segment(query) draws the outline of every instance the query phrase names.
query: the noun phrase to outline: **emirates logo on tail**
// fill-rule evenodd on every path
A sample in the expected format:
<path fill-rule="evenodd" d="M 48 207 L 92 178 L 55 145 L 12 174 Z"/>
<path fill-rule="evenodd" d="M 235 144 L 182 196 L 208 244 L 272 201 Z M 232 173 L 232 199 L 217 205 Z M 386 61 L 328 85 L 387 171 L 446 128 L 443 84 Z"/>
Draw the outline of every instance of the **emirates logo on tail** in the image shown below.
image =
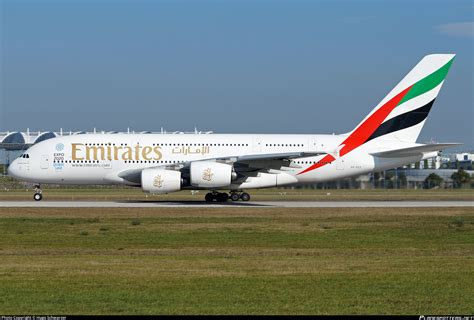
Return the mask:
<path fill-rule="evenodd" d="M 208 168 L 204 170 L 202 175 L 202 179 L 206 181 L 211 181 L 214 174 L 212 173 L 211 168 Z"/>

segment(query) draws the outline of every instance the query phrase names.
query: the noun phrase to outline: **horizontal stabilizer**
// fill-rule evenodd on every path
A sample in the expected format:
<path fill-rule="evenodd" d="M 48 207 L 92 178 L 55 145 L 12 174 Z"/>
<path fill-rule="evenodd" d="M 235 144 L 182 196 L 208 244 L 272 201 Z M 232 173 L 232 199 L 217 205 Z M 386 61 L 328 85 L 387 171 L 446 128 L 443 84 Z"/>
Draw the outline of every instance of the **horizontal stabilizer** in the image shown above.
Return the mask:
<path fill-rule="evenodd" d="M 459 143 L 444 143 L 440 144 L 432 144 L 420 145 L 413 147 L 404 148 L 385 151 L 381 152 L 371 153 L 371 155 L 383 158 L 390 158 L 407 157 L 416 156 L 424 153 L 431 152 L 440 151 L 447 148 L 457 146 L 462 144 Z"/>

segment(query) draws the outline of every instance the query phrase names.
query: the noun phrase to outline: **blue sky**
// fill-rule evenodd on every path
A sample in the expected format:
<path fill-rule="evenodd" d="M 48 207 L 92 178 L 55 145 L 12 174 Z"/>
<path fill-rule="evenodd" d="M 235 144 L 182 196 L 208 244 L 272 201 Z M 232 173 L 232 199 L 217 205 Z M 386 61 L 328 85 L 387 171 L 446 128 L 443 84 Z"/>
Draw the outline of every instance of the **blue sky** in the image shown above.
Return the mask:
<path fill-rule="evenodd" d="M 94 127 L 106 130 L 116 130 L 159 131 L 161 127 L 171 131 L 201 129 L 224 133 L 340 133 L 350 131 L 396 84 L 424 55 L 432 53 L 456 53 L 457 57 L 420 137 L 419 141 L 464 142 L 464 149 L 474 149 L 473 118 L 474 103 L 473 94 L 473 1 L 172 1 L 22 1 L 0 0 L 1 54 L 0 131 L 32 129 L 38 130 L 90 130 Z"/>

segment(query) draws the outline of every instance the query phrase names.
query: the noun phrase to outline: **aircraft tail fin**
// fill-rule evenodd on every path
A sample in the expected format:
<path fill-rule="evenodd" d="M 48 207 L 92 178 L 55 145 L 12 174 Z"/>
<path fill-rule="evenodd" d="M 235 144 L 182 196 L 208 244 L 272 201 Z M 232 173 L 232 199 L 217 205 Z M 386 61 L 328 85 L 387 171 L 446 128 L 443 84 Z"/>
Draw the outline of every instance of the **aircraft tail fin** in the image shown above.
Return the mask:
<path fill-rule="evenodd" d="M 426 120 L 428 114 L 440 90 L 446 76 L 455 56 L 454 54 L 432 54 L 424 57 L 372 111 L 358 125 L 348 136 L 342 144 L 344 145 L 341 150 L 342 155 L 350 151 L 356 147 L 373 139 L 378 139 L 395 140 L 405 142 L 416 142 L 419 134 Z"/>

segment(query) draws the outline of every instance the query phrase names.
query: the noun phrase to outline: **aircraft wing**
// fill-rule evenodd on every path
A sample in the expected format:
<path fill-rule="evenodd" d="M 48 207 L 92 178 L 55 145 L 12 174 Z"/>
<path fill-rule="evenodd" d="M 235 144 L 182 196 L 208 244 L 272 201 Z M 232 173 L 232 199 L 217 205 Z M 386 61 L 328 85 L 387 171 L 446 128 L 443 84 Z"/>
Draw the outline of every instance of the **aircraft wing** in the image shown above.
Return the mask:
<path fill-rule="evenodd" d="M 196 161 L 215 161 L 219 162 L 232 163 L 237 172 L 249 172 L 261 169 L 280 169 L 282 166 L 282 162 L 288 162 L 292 159 L 322 155 L 328 152 L 317 151 L 315 152 L 297 152 L 249 155 L 214 158 L 195 160 Z M 116 179 L 116 177 L 134 183 L 140 183 L 141 175 L 141 171 L 146 168 L 138 168 L 136 169 L 131 169 L 122 171 L 115 175 L 112 175 L 111 179 Z M 160 168 L 174 170 L 188 170 L 192 161 L 184 163 L 165 164 L 154 167 L 155 168 Z"/>
<path fill-rule="evenodd" d="M 296 158 L 308 157 L 322 155 L 328 152 L 291 152 L 289 153 L 282 153 L 266 154 L 244 155 L 242 156 L 217 158 L 214 160 L 221 160 L 234 162 L 248 163 L 254 161 L 281 161 L 290 160 Z"/>
<path fill-rule="evenodd" d="M 236 172 L 240 173 L 256 171 L 263 169 L 271 170 L 272 169 L 279 170 L 283 167 L 287 167 L 291 159 L 316 156 L 320 155 L 327 154 L 327 152 L 319 151 L 313 152 L 295 152 L 285 153 L 263 154 L 247 155 L 232 157 L 217 158 L 216 161 L 224 162 L 228 163 L 232 163 Z"/>
<path fill-rule="evenodd" d="M 371 155 L 383 158 L 390 158 L 407 157 L 416 156 L 427 152 L 431 152 L 440 151 L 447 148 L 457 146 L 462 144 L 458 143 L 443 143 L 441 144 L 429 144 L 397 149 L 379 152 L 371 153 Z"/>

